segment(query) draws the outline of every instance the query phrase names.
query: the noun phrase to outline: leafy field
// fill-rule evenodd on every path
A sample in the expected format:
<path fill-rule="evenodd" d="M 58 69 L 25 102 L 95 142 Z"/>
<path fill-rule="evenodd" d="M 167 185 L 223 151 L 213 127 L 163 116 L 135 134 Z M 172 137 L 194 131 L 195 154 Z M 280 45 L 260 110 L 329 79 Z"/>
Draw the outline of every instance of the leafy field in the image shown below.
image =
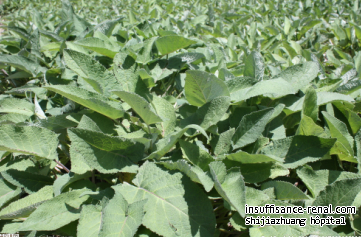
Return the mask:
<path fill-rule="evenodd" d="M 359 1 L 312 0 L 298 1 L 278 0 L 188 1 L 144 0 L 136 1 L 91 1 L 5 0 L 0 7 L 2 33 L 0 37 L 0 233 L 21 233 L 24 237 L 54 235 L 86 237 L 97 236 L 175 237 L 278 236 L 348 236 L 361 235 L 361 219 L 359 211 L 361 204 L 361 80 L 361 7 Z M 358 210 L 351 214 L 248 214 L 245 206 L 263 206 L 267 204 L 286 207 L 353 206 Z M 307 225 L 248 225 L 245 218 L 306 218 Z M 318 216 L 322 218 L 344 218 L 345 224 L 310 225 L 309 220 Z"/>

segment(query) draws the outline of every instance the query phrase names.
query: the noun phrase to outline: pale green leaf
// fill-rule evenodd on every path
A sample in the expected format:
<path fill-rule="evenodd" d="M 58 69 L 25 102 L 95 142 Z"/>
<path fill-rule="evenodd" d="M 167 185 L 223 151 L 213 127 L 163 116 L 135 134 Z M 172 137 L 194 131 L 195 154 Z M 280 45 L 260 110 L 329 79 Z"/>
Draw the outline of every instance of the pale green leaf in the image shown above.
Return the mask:
<path fill-rule="evenodd" d="M 45 202 L 38 207 L 23 223 L 20 228 L 21 231 L 40 230 L 55 230 L 68 224 L 73 221 L 79 219 L 80 215 L 80 207 L 88 198 L 88 196 L 84 196 L 79 199 L 79 195 L 85 191 L 83 190 L 76 190 L 61 194 Z"/>
<path fill-rule="evenodd" d="M 9 125 L 0 125 L 0 150 L 5 151 L 14 152 L 24 154 L 32 155 L 53 160 L 57 158 L 58 135 L 50 130 L 42 128 L 31 126 L 20 127 Z"/>
<path fill-rule="evenodd" d="M 98 205 L 83 205 L 82 208 L 80 215 L 79 222 L 77 229 L 77 236 L 80 237 L 98 237 L 98 233 L 100 228 L 102 215 L 102 207 Z"/>
<path fill-rule="evenodd" d="M 112 119 L 120 118 L 124 115 L 124 111 L 121 105 L 121 103 L 108 100 L 107 98 L 99 94 L 82 89 L 77 87 L 66 85 L 55 85 L 51 86 L 42 87 L 55 92 L 71 100 L 108 117 Z"/>
<path fill-rule="evenodd" d="M 7 55 L 3 54 L 1 55 L 0 56 L 0 63 L 5 63 L 16 68 L 23 70 L 33 75 L 33 76 L 37 76 L 40 72 L 44 73 L 46 69 L 40 66 L 40 64 L 35 62 L 32 60 L 23 56 L 17 55 Z"/>
<path fill-rule="evenodd" d="M 213 182 L 210 176 L 200 168 L 198 166 L 194 166 L 190 165 L 184 160 L 179 160 L 175 162 L 170 161 L 158 162 L 165 167 L 170 170 L 178 170 L 182 172 L 188 176 L 193 182 L 196 182 L 202 184 L 205 190 L 208 192 L 213 188 Z"/>
<path fill-rule="evenodd" d="M 334 211 L 335 207 L 340 206 L 351 206 L 353 203 L 356 197 L 361 190 L 361 177 L 357 178 L 340 180 L 336 181 L 331 184 L 326 186 L 324 190 L 320 191 L 319 195 L 317 196 L 311 206 L 325 206 L 332 205 L 332 211 Z M 330 214 L 335 217 L 341 216 L 340 214 Z"/>
<path fill-rule="evenodd" d="M 243 147 L 256 141 L 259 136 L 261 135 L 270 119 L 274 111 L 273 107 L 262 110 L 253 112 L 242 117 L 242 119 L 234 134 L 232 138 L 233 144 L 233 149 L 237 149 Z"/>
<path fill-rule="evenodd" d="M 169 54 L 170 53 L 175 51 L 179 49 L 185 48 L 191 45 L 196 43 L 197 42 L 183 37 L 181 36 L 174 35 L 170 35 L 168 36 L 164 36 L 159 38 L 155 40 L 155 44 L 157 48 L 161 55 Z"/>
<path fill-rule="evenodd" d="M 162 136 L 166 136 L 170 134 L 170 133 L 174 131 L 176 124 L 176 117 L 175 110 L 172 104 L 170 103 L 166 100 L 161 97 L 157 96 L 152 96 L 151 99 L 151 104 L 153 107 L 158 116 L 162 119 L 162 121 L 159 126 L 162 132 Z"/>
<path fill-rule="evenodd" d="M 317 93 L 311 85 L 307 90 L 306 92 L 304 101 L 302 109 L 302 115 L 304 115 L 310 117 L 315 122 L 317 122 L 318 116 Z"/>
<path fill-rule="evenodd" d="M 211 126 L 217 123 L 224 115 L 228 109 L 228 108 L 230 104 L 230 97 L 220 96 L 222 97 L 217 97 L 200 107 L 195 113 L 188 117 L 180 121 L 180 127 L 184 127 L 191 124 L 196 124 L 203 128 L 203 129 L 207 129 Z"/>
<path fill-rule="evenodd" d="M 354 102 L 353 98 L 347 95 L 339 94 L 341 93 L 329 92 L 317 92 L 317 104 L 318 106 L 326 104 L 332 102 L 337 101 L 341 101 L 350 102 L 348 103 Z M 290 103 L 283 102 L 286 104 L 286 108 L 295 112 L 298 111 L 302 110 L 303 105 L 305 97 L 304 96 L 300 98 L 292 101 L 290 101 Z"/>
<path fill-rule="evenodd" d="M 162 122 L 162 119 L 156 113 L 149 103 L 142 97 L 134 93 L 123 91 L 111 91 L 115 94 L 132 107 L 132 108 L 144 121 L 148 125 L 160 122 Z"/>
<path fill-rule="evenodd" d="M 193 164 L 199 167 L 205 171 L 209 170 L 209 166 L 208 166 L 214 159 L 210 154 L 201 148 L 197 145 L 183 140 L 179 140 L 179 143 L 184 156 Z"/>
<path fill-rule="evenodd" d="M 119 52 L 120 48 L 118 45 L 118 47 L 114 47 L 114 45 L 108 42 L 101 39 L 92 37 L 88 37 L 78 41 L 75 41 L 74 43 L 83 47 L 87 49 L 89 49 L 102 55 L 112 58 Z"/>
<path fill-rule="evenodd" d="M 226 166 L 220 161 L 216 161 L 209 164 L 210 170 L 214 183 L 214 185 L 217 191 L 229 204 L 233 206 L 242 217 L 245 217 L 246 192 L 245 184 L 239 168 L 232 168 L 226 172 Z"/>
<path fill-rule="evenodd" d="M 148 201 L 145 199 L 129 204 L 123 197 L 121 193 L 118 189 L 114 188 L 115 192 L 114 196 L 107 204 L 102 211 L 101 224 L 99 234 L 100 237 L 113 236 L 113 235 L 117 236 L 122 237 L 134 236 L 139 226 L 141 225 L 144 214 L 144 204 Z"/>
<path fill-rule="evenodd" d="M 277 162 L 281 162 L 284 160 L 275 157 L 271 157 L 261 154 L 250 154 L 246 152 L 242 151 L 238 151 L 238 152 L 226 155 L 228 160 L 238 162 L 242 164 L 253 164 L 260 163 Z"/>
<path fill-rule="evenodd" d="M 297 170 L 297 174 L 302 181 L 307 187 L 314 197 L 317 197 L 321 191 L 325 189 L 326 186 L 331 184 L 337 181 L 348 179 L 359 178 L 361 177 L 359 174 L 351 173 L 351 172 L 331 170 L 316 170 L 314 171 L 311 167 L 307 166 L 302 167 L 302 168 Z"/>
<path fill-rule="evenodd" d="M 276 98 L 284 96 L 290 94 L 294 94 L 297 92 L 296 91 L 292 85 L 283 79 L 281 78 L 275 78 L 277 79 L 273 79 L 261 81 L 257 83 L 252 86 L 245 89 L 239 90 L 235 93 L 232 94 L 232 101 L 238 102 L 257 96 L 262 95 L 266 97 Z"/>
<path fill-rule="evenodd" d="M 145 97 L 145 95 L 149 94 L 147 87 L 138 74 L 140 73 L 137 68 L 137 64 L 134 57 L 125 53 L 121 52 L 115 56 L 113 61 L 114 65 L 113 67 L 113 71 L 118 82 L 121 87 L 121 90 L 129 92 L 133 92 L 141 96 Z"/>
<path fill-rule="evenodd" d="M 197 125 L 188 125 L 183 128 L 183 129 L 174 132 L 165 137 L 160 140 L 155 144 L 156 150 L 153 152 L 147 157 L 144 159 L 159 159 L 165 155 L 178 141 L 183 135 L 187 130 L 191 128 L 199 131 L 208 138 L 208 137 L 206 133 L 203 128 L 202 128 Z"/>
<path fill-rule="evenodd" d="M 1 176 L 0 181 L 0 207 L 1 207 L 9 201 L 19 196 L 22 192 L 21 188 L 18 188 L 7 181 L 3 178 Z"/>
<path fill-rule="evenodd" d="M 313 119 L 305 115 L 304 115 L 301 120 L 296 132 L 296 135 L 316 136 L 326 135 L 325 134 L 324 129 L 316 124 Z"/>
<path fill-rule="evenodd" d="M 29 216 L 36 208 L 44 202 L 52 198 L 53 198 L 53 194 L 52 187 L 50 186 L 45 186 L 37 192 L 11 203 L 0 211 L 0 218 L 3 219 L 8 219 L 25 218 Z"/>
<path fill-rule="evenodd" d="M 5 171 L 1 172 L 2 177 L 8 181 L 10 183 L 18 187 L 24 188 L 26 192 L 30 193 L 34 193 L 39 191 L 42 188 L 47 185 L 52 185 L 53 183 L 53 179 L 47 176 L 36 174 L 25 171 L 20 171 L 12 169 L 10 169 Z"/>
<path fill-rule="evenodd" d="M 215 98 L 221 96 L 228 96 L 230 95 L 226 85 L 223 81 L 212 74 L 205 72 L 199 71 L 189 70 L 186 72 L 185 85 L 185 95 L 188 102 L 192 105 L 201 106 Z"/>
<path fill-rule="evenodd" d="M 336 138 L 337 138 L 336 146 L 331 150 L 331 154 L 337 154 L 341 160 L 351 161 L 356 162 L 354 158 L 354 150 L 353 152 L 354 142 L 353 138 L 349 133 L 346 124 L 336 118 L 332 116 L 328 113 L 324 111 L 322 113 L 326 121 L 331 134 L 331 137 Z"/>
<path fill-rule="evenodd" d="M 93 87 L 95 91 L 108 97 L 111 95 L 110 91 L 121 87 L 118 85 L 116 78 L 107 71 L 106 68 L 97 61 L 93 59 L 89 56 L 85 54 L 75 51 L 68 49 L 64 51 L 64 59 L 68 67 L 75 72 L 80 76 Z"/>
<path fill-rule="evenodd" d="M 152 163 L 146 162 L 142 166 L 133 182 L 136 186 L 125 183 L 121 186 L 114 187 L 118 189 L 129 203 L 147 199 L 144 209 L 146 213 L 142 223 L 147 228 L 160 235 L 167 236 L 180 236 L 185 237 L 192 236 L 213 237 L 215 229 L 215 218 L 211 204 L 207 197 L 200 188 L 180 173 L 170 173 L 161 169 Z"/>
<path fill-rule="evenodd" d="M 82 175 L 75 174 L 72 172 L 69 173 L 61 175 L 63 176 L 58 176 L 53 185 L 54 196 L 56 196 L 60 195 L 63 190 L 69 185 L 72 183 L 82 179 L 88 178 L 92 175 L 90 173 L 80 174 Z"/>
<path fill-rule="evenodd" d="M 116 173 L 120 171 L 134 173 L 138 167 L 136 163 L 143 158 L 144 149 L 144 145 L 125 138 L 111 136 L 98 132 L 81 129 L 69 129 L 68 132 L 70 139 L 72 143 L 70 151 L 71 158 L 74 155 L 89 167 L 97 170 L 103 173 Z M 78 172 L 71 170 L 75 173 Z"/>
<path fill-rule="evenodd" d="M 212 147 L 214 155 L 217 156 L 222 155 L 226 153 L 230 152 L 232 144 L 232 138 L 235 132 L 235 129 L 233 128 L 230 129 L 222 133 L 218 136 L 213 137 L 210 143 Z"/>
<path fill-rule="evenodd" d="M 264 63 L 262 56 L 259 52 L 253 51 L 252 51 L 250 55 L 249 54 L 245 60 L 245 67 L 244 76 L 246 77 L 250 77 L 254 78 L 258 81 L 264 80 L 263 79 L 265 66 Z"/>
<path fill-rule="evenodd" d="M 16 114 L 25 115 L 29 117 L 33 115 L 34 115 L 35 108 L 33 104 L 27 101 L 22 99 L 12 98 L 5 98 L 1 100 L 0 101 L 0 113 L 14 113 Z"/>
<path fill-rule="evenodd" d="M 262 149 L 261 153 L 272 157 L 272 156 L 284 159 L 284 166 L 288 168 L 296 168 L 307 163 L 316 161 L 320 159 L 329 152 L 337 140 L 333 138 L 322 138 L 314 136 L 304 136 L 298 135 L 289 137 L 283 139 L 273 140 L 273 142 Z"/>
<path fill-rule="evenodd" d="M 315 79 L 318 74 L 319 70 L 318 65 L 314 62 L 305 62 L 305 63 L 292 66 L 283 71 L 279 74 L 274 77 L 277 78 L 281 78 L 291 84 L 293 88 L 297 90 L 302 89 L 309 83 L 313 80 Z"/>
<path fill-rule="evenodd" d="M 298 188 L 292 184 L 288 182 L 280 181 L 268 181 L 270 182 L 263 183 L 261 187 L 262 190 L 270 188 L 274 188 L 275 196 L 276 194 L 276 199 L 281 200 L 302 200 L 309 199 L 309 197 L 305 194 Z"/>

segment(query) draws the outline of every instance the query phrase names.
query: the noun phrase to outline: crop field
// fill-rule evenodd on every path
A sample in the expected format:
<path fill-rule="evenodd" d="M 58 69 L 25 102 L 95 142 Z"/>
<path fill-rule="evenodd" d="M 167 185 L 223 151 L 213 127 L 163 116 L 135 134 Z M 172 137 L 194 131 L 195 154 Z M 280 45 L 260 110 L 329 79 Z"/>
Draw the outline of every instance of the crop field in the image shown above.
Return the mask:
<path fill-rule="evenodd" d="M 137 0 L 62 1 L 40 0 L 0 0 L 0 233 L 16 236 L 139 237 L 206 237 L 361 236 L 361 79 L 361 2 L 352 0 Z"/>

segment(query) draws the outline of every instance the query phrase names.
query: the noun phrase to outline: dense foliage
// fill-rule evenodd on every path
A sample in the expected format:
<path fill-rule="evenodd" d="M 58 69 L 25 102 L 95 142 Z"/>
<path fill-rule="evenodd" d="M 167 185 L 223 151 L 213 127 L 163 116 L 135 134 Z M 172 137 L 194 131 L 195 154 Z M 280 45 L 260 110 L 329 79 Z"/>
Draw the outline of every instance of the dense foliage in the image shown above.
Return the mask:
<path fill-rule="evenodd" d="M 359 115 L 361 111 L 361 52 L 361 7 L 358 1 L 316 0 L 290 1 L 286 0 L 250 1 L 241 0 L 187 1 L 148 0 L 132 1 L 91 1 L 5 0 L 1 6 L 0 71 L 0 233 L 20 233 L 26 236 L 59 235 L 84 237 L 95 236 L 181 236 L 185 237 L 242 236 L 304 236 L 313 235 L 344 236 L 361 234 L 361 218 L 359 213 L 345 215 L 346 225 L 307 225 L 303 228 L 296 225 L 246 226 L 244 218 L 262 216 L 245 212 L 245 205 L 258 206 L 273 204 L 280 206 L 361 206 L 361 119 Z M 284 218 L 312 218 L 316 214 L 283 214 Z"/>

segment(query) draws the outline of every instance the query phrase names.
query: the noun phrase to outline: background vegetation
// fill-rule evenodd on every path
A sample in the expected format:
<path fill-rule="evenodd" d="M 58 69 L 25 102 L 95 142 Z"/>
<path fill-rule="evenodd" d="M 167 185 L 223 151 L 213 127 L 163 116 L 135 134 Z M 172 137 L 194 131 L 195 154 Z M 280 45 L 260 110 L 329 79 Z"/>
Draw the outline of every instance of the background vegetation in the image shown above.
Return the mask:
<path fill-rule="evenodd" d="M 291 1 L 284 0 L 252 1 L 241 0 L 193 1 L 140 0 L 136 1 L 91 1 L 5 0 L 0 6 L 1 21 L 0 54 L 0 233 L 20 233 L 26 236 L 60 235 L 75 236 L 210 236 L 307 236 L 311 235 L 350 236 L 361 234 L 361 219 L 359 213 L 361 202 L 361 120 L 360 116 L 361 32 L 360 1 L 317 0 Z M 311 226 L 284 225 L 263 226 L 245 224 L 245 218 L 263 216 L 245 213 L 245 204 L 256 206 L 270 204 L 281 206 L 357 206 L 357 214 L 322 214 L 318 216 L 346 217 L 346 225 Z M 285 214 L 283 217 L 311 218 L 315 214 Z"/>

